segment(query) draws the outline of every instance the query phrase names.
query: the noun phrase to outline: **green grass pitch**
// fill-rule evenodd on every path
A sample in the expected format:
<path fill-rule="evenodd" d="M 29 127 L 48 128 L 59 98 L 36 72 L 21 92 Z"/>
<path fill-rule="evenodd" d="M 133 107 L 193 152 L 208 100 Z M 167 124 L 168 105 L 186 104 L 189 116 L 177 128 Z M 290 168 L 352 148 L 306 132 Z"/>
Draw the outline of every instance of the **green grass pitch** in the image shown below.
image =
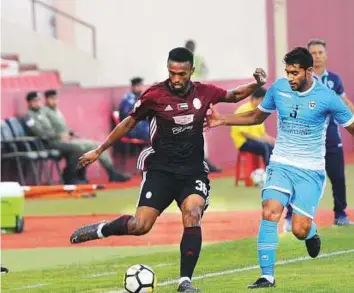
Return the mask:
<path fill-rule="evenodd" d="M 81 292 L 96 293 L 121 292 L 123 274 L 130 265 L 140 263 L 150 265 L 156 272 L 160 286 L 156 292 L 163 293 L 176 292 L 176 286 L 174 282 L 178 276 L 179 268 L 179 245 L 139 247 L 87 247 L 2 250 L 1 263 L 7 265 L 12 270 L 9 274 L 1 276 L 1 292 L 38 292 L 60 293 Z M 277 258 L 280 263 L 276 268 L 276 278 L 277 286 L 271 292 L 354 293 L 354 227 L 333 227 L 320 229 L 323 244 L 322 257 L 314 260 L 306 258 L 304 243 L 297 240 L 290 234 L 281 234 Z M 249 292 L 244 288 L 260 275 L 257 267 L 256 238 L 243 239 L 243 240 L 220 243 L 205 243 L 195 274 L 195 285 L 205 293 Z M 126 190 L 105 192 L 99 193 L 97 199 L 43 200 L 26 201 L 26 215 L 49 215 L 113 213 L 132 212 L 136 203 L 138 187 Z M 213 191 L 210 210 L 231 211 L 260 210 L 260 190 L 256 188 L 233 187 L 233 178 L 214 179 L 212 183 Z M 354 208 L 354 166 L 348 165 L 347 172 L 348 206 Z M 334 206 L 329 183 L 320 208 L 329 210 Z M 167 211 L 177 211 L 174 206 Z M 266 292 L 267 288 L 256 292 Z"/>

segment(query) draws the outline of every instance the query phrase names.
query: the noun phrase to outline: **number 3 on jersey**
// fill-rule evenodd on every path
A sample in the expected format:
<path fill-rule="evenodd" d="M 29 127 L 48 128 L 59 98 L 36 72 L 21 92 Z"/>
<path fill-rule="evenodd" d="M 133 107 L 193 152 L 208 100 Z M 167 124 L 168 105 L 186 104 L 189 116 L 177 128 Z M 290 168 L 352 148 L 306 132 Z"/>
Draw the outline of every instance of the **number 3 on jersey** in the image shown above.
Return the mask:
<path fill-rule="evenodd" d="M 297 118 L 298 110 L 299 110 L 299 106 L 298 105 L 294 105 L 296 106 L 293 106 L 293 109 L 291 113 L 290 112 L 290 117 L 293 118 Z"/>
<path fill-rule="evenodd" d="M 195 182 L 196 184 L 195 189 L 202 192 L 205 196 L 207 195 L 208 191 L 206 184 L 200 180 L 196 180 Z"/>

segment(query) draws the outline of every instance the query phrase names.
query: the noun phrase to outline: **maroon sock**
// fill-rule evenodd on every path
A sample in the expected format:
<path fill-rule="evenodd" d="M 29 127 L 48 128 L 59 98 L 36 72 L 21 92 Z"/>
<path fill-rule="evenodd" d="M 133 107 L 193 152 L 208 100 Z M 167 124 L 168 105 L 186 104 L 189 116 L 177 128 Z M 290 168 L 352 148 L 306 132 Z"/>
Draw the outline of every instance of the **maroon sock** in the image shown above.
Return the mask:
<path fill-rule="evenodd" d="M 128 235 L 128 221 L 134 216 L 128 215 L 124 215 L 120 217 L 110 222 L 109 222 L 102 227 L 102 235 L 106 237 L 114 235 Z"/>
<path fill-rule="evenodd" d="M 182 277 L 188 277 L 191 279 L 198 260 L 201 249 L 202 240 L 201 227 L 189 227 L 184 229 L 184 233 L 180 245 L 181 258 L 180 275 Z"/>

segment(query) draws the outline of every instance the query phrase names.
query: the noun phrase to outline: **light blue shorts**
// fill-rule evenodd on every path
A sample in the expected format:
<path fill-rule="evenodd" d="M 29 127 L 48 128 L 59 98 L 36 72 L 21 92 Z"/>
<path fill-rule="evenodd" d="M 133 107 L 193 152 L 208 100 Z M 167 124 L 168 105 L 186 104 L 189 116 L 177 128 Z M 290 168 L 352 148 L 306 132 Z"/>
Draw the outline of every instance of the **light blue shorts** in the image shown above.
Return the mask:
<path fill-rule="evenodd" d="M 262 196 L 263 201 L 268 199 L 277 200 L 285 206 L 289 204 L 292 206 L 294 213 L 306 216 L 313 219 L 317 210 L 320 200 L 322 197 L 325 189 L 326 181 L 326 174 L 324 170 L 317 171 L 299 168 L 292 166 L 274 162 L 271 162 L 267 168 L 266 177 L 266 181 L 263 189 Z"/>

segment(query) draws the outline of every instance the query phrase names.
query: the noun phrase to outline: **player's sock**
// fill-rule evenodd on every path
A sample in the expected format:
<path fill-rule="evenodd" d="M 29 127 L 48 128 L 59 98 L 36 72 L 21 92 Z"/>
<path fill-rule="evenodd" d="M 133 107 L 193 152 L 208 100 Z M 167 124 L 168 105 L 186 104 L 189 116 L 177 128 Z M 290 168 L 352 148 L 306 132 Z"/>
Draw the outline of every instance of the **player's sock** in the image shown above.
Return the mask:
<path fill-rule="evenodd" d="M 317 231 L 317 227 L 315 223 L 314 222 L 313 220 L 312 223 L 312 224 L 308 235 L 305 240 L 310 239 L 315 235 Z"/>
<path fill-rule="evenodd" d="M 181 278 L 187 277 L 191 280 L 196 265 L 198 260 L 201 248 L 202 240 L 201 227 L 188 227 L 184 229 L 183 236 L 180 245 L 181 259 L 180 274 Z"/>
<path fill-rule="evenodd" d="M 275 261 L 276 249 L 278 245 L 278 235 L 277 224 L 278 223 L 266 220 L 262 220 L 261 223 L 258 235 L 258 256 L 259 264 L 261 268 L 262 272 L 262 277 L 268 278 L 273 280 L 268 280 L 271 282 L 275 280 L 270 277 L 274 277 L 274 265 Z"/>
<path fill-rule="evenodd" d="M 274 283 L 275 279 L 273 275 L 261 275 L 261 278 L 263 278 L 267 279 L 270 283 Z"/>
<path fill-rule="evenodd" d="M 124 215 L 114 220 L 107 223 L 101 227 L 101 231 L 98 231 L 97 234 L 100 235 L 100 232 L 104 238 L 112 235 L 127 235 L 128 233 L 128 221 L 134 216 L 128 215 Z"/>
<path fill-rule="evenodd" d="M 191 282 L 191 279 L 188 277 L 181 277 L 179 280 L 178 285 L 180 285 L 185 281 Z"/>

